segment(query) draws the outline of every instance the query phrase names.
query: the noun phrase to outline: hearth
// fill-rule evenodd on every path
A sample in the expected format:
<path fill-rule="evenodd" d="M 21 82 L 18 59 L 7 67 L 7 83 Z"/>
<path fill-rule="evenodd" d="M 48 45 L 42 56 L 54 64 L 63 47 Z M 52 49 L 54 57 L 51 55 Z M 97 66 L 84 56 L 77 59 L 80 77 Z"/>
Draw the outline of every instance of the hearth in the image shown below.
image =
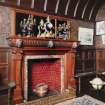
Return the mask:
<path fill-rule="evenodd" d="M 60 55 L 38 55 L 34 56 L 30 55 L 32 56 L 27 56 L 25 57 L 25 61 L 24 78 L 25 78 L 24 81 L 24 100 L 29 100 L 35 98 L 33 97 L 37 98 L 41 98 L 36 94 L 35 90 L 37 85 L 42 83 L 46 83 L 44 84 L 48 85 L 48 90 L 46 94 L 43 96 L 55 95 L 53 94 L 58 94 L 64 91 L 64 76 L 63 78 L 65 68 L 64 67 L 64 56 Z"/>

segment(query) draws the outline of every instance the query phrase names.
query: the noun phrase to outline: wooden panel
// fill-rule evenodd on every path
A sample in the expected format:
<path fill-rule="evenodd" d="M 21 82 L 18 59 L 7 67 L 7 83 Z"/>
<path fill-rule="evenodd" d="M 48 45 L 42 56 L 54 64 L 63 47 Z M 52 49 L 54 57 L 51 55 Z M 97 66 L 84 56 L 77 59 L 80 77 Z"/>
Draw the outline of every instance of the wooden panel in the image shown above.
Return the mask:
<path fill-rule="evenodd" d="M 88 19 L 91 11 L 94 5 L 95 5 L 94 1 L 95 3 L 95 0 L 89 0 L 86 10 L 84 16 L 85 19 Z M 90 5 L 91 5 L 91 6 L 90 7 Z"/>
<path fill-rule="evenodd" d="M 105 71 L 105 50 L 97 50 L 96 53 L 96 68 L 97 72 L 101 72 Z"/>
<path fill-rule="evenodd" d="M 31 8 L 31 2 L 33 1 L 29 0 L 20 0 L 20 5 L 23 7 L 27 8 Z"/>
<path fill-rule="evenodd" d="M 35 6 L 34 4 L 34 10 L 39 12 L 43 12 L 44 8 L 44 1 L 46 0 L 35 0 L 35 4 L 34 2 Z"/>
<path fill-rule="evenodd" d="M 54 13 L 55 11 L 57 0 L 50 0 L 52 1 L 48 1 L 47 6 L 47 11 L 50 13 Z"/>
<path fill-rule="evenodd" d="M 56 14 L 63 16 L 65 15 L 65 11 L 67 3 L 68 0 L 65 0 L 65 3 L 64 0 L 60 0 L 60 3 L 58 9 L 58 13 Z"/>
<path fill-rule="evenodd" d="M 66 62 L 65 60 L 66 64 L 65 62 L 66 66 L 65 66 L 67 71 L 66 74 L 67 72 L 66 76 L 67 86 L 69 86 L 65 88 L 67 88 L 70 87 L 75 89 L 76 87 L 74 76 L 75 62 L 75 52 L 70 52 L 66 54 Z M 65 85 L 66 87 L 66 84 Z"/>
<path fill-rule="evenodd" d="M 81 18 L 82 16 L 83 11 L 87 2 L 87 0 L 81 0 L 81 2 L 79 4 L 77 11 L 76 16 Z"/>
<path fill-rule="evenodd" d="M 6 65 L 4 66 L 0 66 L 0 84 L 3 85 L 7 85 L 8 83 L 8 66 Z"/>
<path fill-rule="evenodd" d="M 0 51 L 0 64 L 5 63 L 7 63 L 8 59 L 7 60 L 8 56 L 8 53 L 4 51 Z"/>
<path fill-rule="evenodd" d="M 13 5 L 17 5 L 17 0 L 5 0 L 6 3 Z"/>
<path fill-rule="evenodd" d="M 70 4 L 68 10 L 68 15 L 71 17 L 73 17 L 75 8 L 78 1 L 79 0 L 70 0 Z"/>
<path fill-rule="evenodd" d="M 76 72 L 77 74 L 80 73 L 92 72 L 95 71 L 95 50 L 93 49 L 86 49 L 82 50 L 84 49 L 79 49 L 76 56 Z"/>
<path fill-rule="evenodd" d="M 5 48 L 0 48 L 0 88 L 4 86 L 7 86 L 8 84 L 8 74 L 9 64 L 8 60 L 9 56 L 9 49 Z"/>

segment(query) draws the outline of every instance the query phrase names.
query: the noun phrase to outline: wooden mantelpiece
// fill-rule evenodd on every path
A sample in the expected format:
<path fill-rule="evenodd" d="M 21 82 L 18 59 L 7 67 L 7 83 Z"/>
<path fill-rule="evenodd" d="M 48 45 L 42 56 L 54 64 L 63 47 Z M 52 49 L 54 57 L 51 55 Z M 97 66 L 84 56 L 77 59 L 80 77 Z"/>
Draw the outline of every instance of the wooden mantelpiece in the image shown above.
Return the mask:
<path fill-rule="evenodd" d="M 9 46 L 10 46 L 11 50 L 11 62 L 10 69 L 9 73 L 10 81 L 15 82 L 16 86 L 16 88 L 14 90 L 14 97 L 13 97 L 15 102 L 18 103 L 21 101 L 19 100 L 23 101 L 24 99 L 24 68 L 24 60 L 26 56 L 30 56 L 45 55 L 60 55 L 64 56 L 64 66 L 65 70 L 64 79 L 64 88 L 67 89 L 69 88 L 67 87 L 71 87 L 75 89 L 76 86 L 75 85 L 74 73 L 75 63 L 75 56 L 76 48 L 78 47 L 79 43 L 78 41 L 74 41 L 58 39 L 44 38 L 25 37 L 24 37 L 11 37 L 7 38 Z"/>
<path fill-rule="evenodd" d="M 79 41 L 74 41 L 59 39 L 47 38 L 43 38 L 29 37 L 9 37 L 8 39 L 7 37 L 10 46 L 13 47 L 20 47 L 18 48 L 23 47 L 30 47 L 45 48 L 49 48 L 49 47 L 52 48 L 64 48 L 62 49 L 69 48 L 75 48 L 79 45 Z M 49 43 L 51 40 L 53 45 L 50 47 L 49 44 Z"/>

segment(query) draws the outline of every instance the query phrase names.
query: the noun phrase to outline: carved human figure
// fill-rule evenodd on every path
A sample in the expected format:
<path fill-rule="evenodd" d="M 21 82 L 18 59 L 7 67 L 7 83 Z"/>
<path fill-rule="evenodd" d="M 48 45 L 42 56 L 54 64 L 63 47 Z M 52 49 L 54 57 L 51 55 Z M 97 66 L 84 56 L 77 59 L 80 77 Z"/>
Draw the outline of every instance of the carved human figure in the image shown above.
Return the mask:
<path fill-rule="evenodd" d="M 68 39 L 69 35 L 69 26 L 64 22 L 63 24 L 59 24 L 57 28 L 57 34 L 59 38 L 63 38 L 64 40 Z"/>
<path fill-rule="evenodd" d="M 39 27 L 38 25 L 38 30 L 39 32 L 37 36 L 38 37 L 45 37 L 45 33 L 44 20 L 42 18 L 40 21 Z"/>
<path fill-rule="evenodd" d="M 44 25 L 45 29 L 45 30 L 46 37 L 52 37 L 52 33 L 53 25 L 50 20 L 49 16 L 48 16 Z"/>
<path fill-rule="evenodd" d="M 27 22 L 27 26 L 28 36 L 32 36 L 33 32 L 32 33 L 33 29 L 33 25 L 34 26 L 36 21 L 33 16 L 34 15 L 29 15 Z"/>
<path fill-rule="evenodd" d="M 57 34 L 59 38 L 60 38 L 64 37 L 62 35 L 62 26 L 63 25 L 59 24 L 57 30 Z"/>
<path fill-rule="evenodd" d="M 20 25 L 21 31 L 23 36 L 32 36 L 33 32 L 33 26 L 34 26 L 36 21 L 34 17 L 31 15 L 29 15 L 27 20 L 25 17 L 20 23 Z"/>
<path fill-rule="evenodd" d="M 27 21 L 24 17 L 23 21 L 20 22 L 20 26 L 21 30 L 23 36 L 25 36 L 27 32 Z"/>

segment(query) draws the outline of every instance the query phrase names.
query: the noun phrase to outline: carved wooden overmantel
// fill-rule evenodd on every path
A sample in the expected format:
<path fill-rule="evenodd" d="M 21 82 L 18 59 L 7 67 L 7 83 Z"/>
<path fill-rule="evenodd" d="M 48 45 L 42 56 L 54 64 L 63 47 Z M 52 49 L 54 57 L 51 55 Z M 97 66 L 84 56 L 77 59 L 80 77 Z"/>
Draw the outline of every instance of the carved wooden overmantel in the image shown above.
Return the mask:
<path fill-rule="evenodd" d="M 8 38 L 7 38 L 9 46 L 10 46 L 11 50 L 11 58 L 10 75 L 9 73 L 10 81 L 11 81 L 15 82 L 16 86 L 16 88 L 14 90 L 14 100 L 18 102 L 19 103 L 18 101 L 23 101 L 24 99 L 23 95 L 24 89 L 24 57 L 27 55 L 64 55 L 65 64 L 64 64 L 66 69 L 64 77 L 64 83 L 65 89 L 69 87 L 69 86 L 75 89 L 76 86 L 75 85 L 74 73 L 75 63 L 75 55 L 76 49 L 79 45 L 79 41 L 74 41 L 58 39 L 49 38 L 45 38 L 27 37 L 10 37 Z"/>

